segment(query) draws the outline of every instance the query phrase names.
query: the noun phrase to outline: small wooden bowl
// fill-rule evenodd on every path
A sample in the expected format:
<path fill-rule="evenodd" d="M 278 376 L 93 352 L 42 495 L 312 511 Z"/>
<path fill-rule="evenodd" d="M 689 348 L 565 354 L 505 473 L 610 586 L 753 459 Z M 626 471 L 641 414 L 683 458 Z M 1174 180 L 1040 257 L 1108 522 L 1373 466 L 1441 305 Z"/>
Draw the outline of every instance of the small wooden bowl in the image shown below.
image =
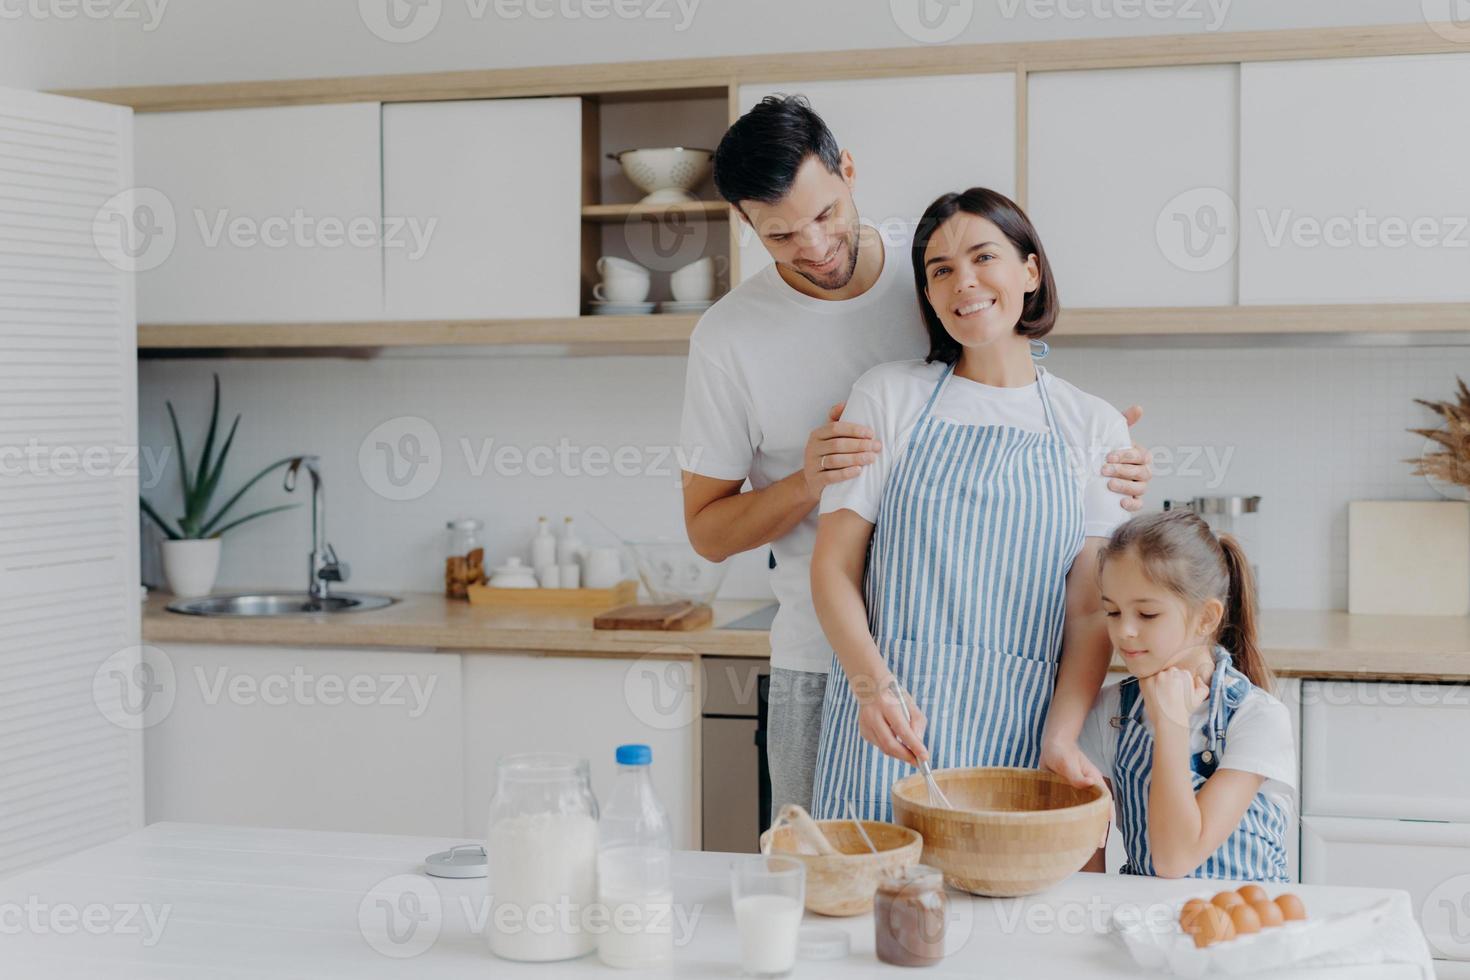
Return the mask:
<path fill-rule="evenodd" d="M 921 833 L 924 844 L 923 863 L 941 869 L 950 885 L 975 894 L 1000 897 L 1028 895 L 1045 890 L 1083 867 L 1102 841 L 1112 810 L 1112 800 L 1102 787 L 1074 788 L 1054 773 L 1020 768 L 985 767 L 934 771 L 935 778 L 955 809 L 929 806 L 925 780 L 917 773 L 895 783 L 891 792 L 896 821 Z"/>
<path fill-rule="evenodd" d="M 895 824 L 867 821 L 861 822 L 879 853 L 875 855 L 868 849 L 852 820 L 815 820 L 833 847 L 842 853 L 834 855 L 810 855 L 794 853 L 798 840 L 793 827 L 784 826 L 765 832 L 761 838 L 762 849 L 770 848 L 770 853 L 801 860 L 806 866 L 805 907 L 813 912 L 829 916 L 851 916 L 865 914 L 873 909 L 875 892 L 881 879 L 890 873 L 919 863 L 923 842 L 918 832 Z"/>

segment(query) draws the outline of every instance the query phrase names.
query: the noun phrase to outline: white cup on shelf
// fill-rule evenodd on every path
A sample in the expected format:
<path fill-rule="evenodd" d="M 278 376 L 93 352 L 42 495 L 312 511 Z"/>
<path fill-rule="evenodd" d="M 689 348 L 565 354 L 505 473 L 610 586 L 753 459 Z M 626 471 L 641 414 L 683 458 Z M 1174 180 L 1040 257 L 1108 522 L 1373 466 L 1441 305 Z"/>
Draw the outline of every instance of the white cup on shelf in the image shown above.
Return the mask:
<path fill-rule="evenodd" d="M 670 287 L 675 300 L 682 302 L 702 302 L 713 298 L 718 278 L 725 275 L 728 268 L 728 260 L 723 256 L 706 256 L 677 270 L 670 276 Z"/>
<path fill-rule="evenodd" d="M 575 561 L 561 564 L 559 573 L 560 587 L 564 589 L 575 589 L 579 588 L 580 569 L 578 564 Z"/>
<path fill-rule="evenodd" d="M 601 282 L 594 284 L 592 291 L 594 299 L 599 302 L 614 303 L 642 303 L 646 300 L 651 288 L 651 280 L 640 280 L 634 277 L 620 277 L 615 279 L 605 279 Z"/>

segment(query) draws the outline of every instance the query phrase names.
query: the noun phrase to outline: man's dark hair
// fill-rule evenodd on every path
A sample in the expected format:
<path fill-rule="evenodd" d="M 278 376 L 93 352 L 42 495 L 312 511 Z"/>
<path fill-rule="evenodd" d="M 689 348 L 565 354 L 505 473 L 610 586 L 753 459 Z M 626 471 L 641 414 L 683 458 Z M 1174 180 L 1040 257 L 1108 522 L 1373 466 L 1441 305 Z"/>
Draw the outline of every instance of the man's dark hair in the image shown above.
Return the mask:
<path fill-rule="evenodd" d="M 743 199 L 773 204 L 785 197 L 794 182 L 798 170 L 809 156 L 815 155 L 831 174 L 840 173 L 840 149 L 830 130 L 804 97 L 797 95 L 770 95 L 742 116 L 728 129 L 716 149 L 713 163 L 715 187 L 723 199 L 737 207 Z"/>

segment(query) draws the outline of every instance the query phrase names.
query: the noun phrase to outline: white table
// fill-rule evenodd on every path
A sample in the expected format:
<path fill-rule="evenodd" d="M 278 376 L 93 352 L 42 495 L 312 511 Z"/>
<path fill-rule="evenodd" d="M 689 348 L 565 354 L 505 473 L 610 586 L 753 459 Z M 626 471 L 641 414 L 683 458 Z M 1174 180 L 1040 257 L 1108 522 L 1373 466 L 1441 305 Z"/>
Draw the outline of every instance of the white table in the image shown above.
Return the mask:
<path fill-rule="evenodd" d="M 485 881 L 432 879 L 418 874 L 422 858 L 459 840 L 157 823 L 124 838 L 0 882 L 0 978 L 174 978 L 192 980 L 231 977 L 467 978 L 633 976 L 604 968 L 594 957 L 554 964 L 516 964 L 494 958 L 470 924 L 485 900 Z M 1042 895 L 1020 900 L 992 900 L 952 894 L 958 913 L 949 926 L 950 956 L 938 967 L 916 972 L 887 966 L 874 959 L 872 916 L 844 919 L 806 918 L 849 931 L 853 951 L 846 961 L 799 963 L 795 977 L 945 977 L 1134 978 L 1140 973 L 1120 945 L 1101 931 L 1115 904 L 1153 902 L 1201 890 L 1198 882 L 1078 874 Z M 667 976 L 736 977 L 737 939 L 729 899 L 728 854 L 681 852 L 676 857 L 675 900 L 692 925 Z M 1314 915 L 1362 908 L 1390 894 L 1402 900 L 1404 916 L 1412 914 L 1406 893 L 1303 885 L 1296 889 Z M 428 915 L 437 896 L 439 911 L 410 932 L 405 918 L 397 918 L 399 944 L 382 933 L 388 918 L 378 898 L 393 908 L 414 910 L 406 890 L 420 894 L 418 909 Z M 1330 978 L 1420 979 L 1425 975 L 1414 967 L 1377 965 L 1356 970 L 1333 968 Z M 1272 974 L 1325 980 L 1324 972 Z M 418 955 L 401 959 L 379 950 Z M 676 941 L 687 935 L 676 921 Z"/>

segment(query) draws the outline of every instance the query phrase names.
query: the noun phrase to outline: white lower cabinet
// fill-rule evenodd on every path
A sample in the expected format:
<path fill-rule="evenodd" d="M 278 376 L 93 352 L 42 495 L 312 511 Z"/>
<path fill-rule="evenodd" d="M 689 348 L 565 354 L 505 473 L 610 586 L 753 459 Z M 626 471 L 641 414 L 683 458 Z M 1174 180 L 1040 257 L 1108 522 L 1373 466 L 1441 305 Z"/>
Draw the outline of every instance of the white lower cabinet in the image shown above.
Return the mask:
<path fill-rule="evenodd" d="M 465 836 L 484 836 L 497 759 L 504 754 L 531 751 L 566 752 L 589 759 L 594 788 L 600 801 L 606 801 L 616 774 L 614 751 L 619 744 L 640 743 L 652 747 L 654 788 L 670 814 L 675 848 L 700 849 L 695 773 L 700 702 L 692 663 L 687 660 L 628 659 L 492 654 L 464 656 L 463 688 L 464 692 Z"/>
<path fill-rule="evenodd" d="M 158 717 L 144 732 L 147 822 L 163 820 L 327 830 L 455 836 L 462 825 L 461 694 L 460 657 L 455 654 L 374 650 L 154 644 L 149 654 L 160 702 Z"/>
<path fill-rule="evenodd" d="M 1470 961 L 1470 824 L 1308 816 L 1303 817 L 1303 883 L 1404 889 L 1409 892 L 1434 957 Z"/>
<path fill-rule="evenodd" d="M 498 757 L 532 751 L 565 752 L 588 758 L 598 799 L 606 800 L 616 773 L 614 749 L 625 742 L 651 745 L 655 787 L 671 816 L 675 847 L 699 849 L 696 767 L 700 695 L 691 660 L 536 656 L 511 654 L 166 644 L 150 647 L 159 705 L 145 732 L 146 820 L 483 838 Z"/>

